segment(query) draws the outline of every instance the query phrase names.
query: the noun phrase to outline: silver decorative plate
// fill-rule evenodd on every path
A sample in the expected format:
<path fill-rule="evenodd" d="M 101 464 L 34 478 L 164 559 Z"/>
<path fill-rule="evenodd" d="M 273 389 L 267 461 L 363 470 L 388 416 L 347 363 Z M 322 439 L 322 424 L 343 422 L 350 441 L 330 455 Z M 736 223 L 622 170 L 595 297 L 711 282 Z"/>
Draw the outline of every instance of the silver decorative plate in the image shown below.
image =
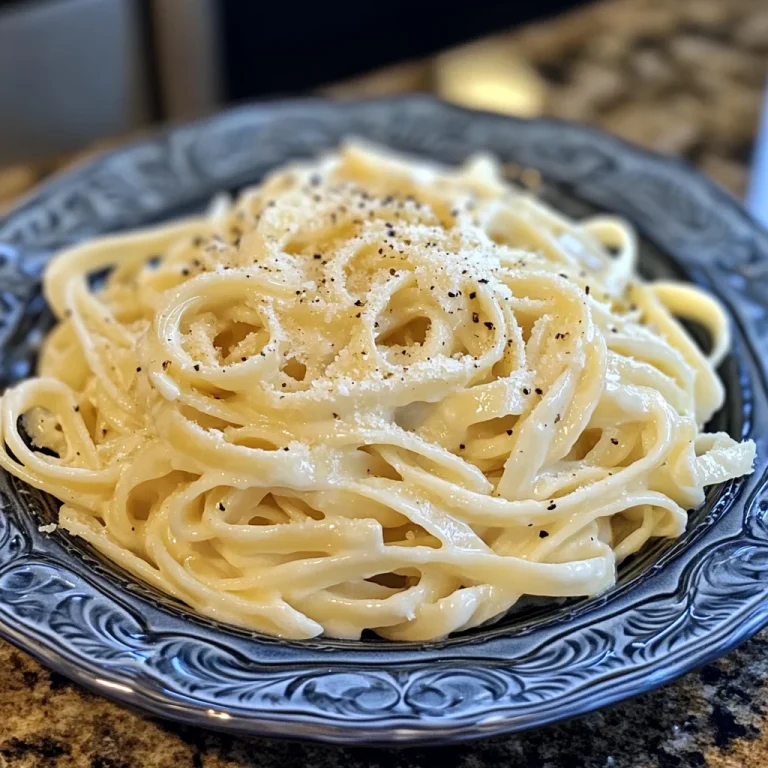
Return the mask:
<path fill-rule="evenodd" d="M 290 159 L 317 154 L 353 134 L 403 150 L 454 164 L 479 148 L 542 173 L 544 198 L 575 216 L 606 209 L 630 218 L 642 234 L 642 266 L 649 276 L 676 276 L 699 283 L 719 296 L 733 317 L 734 348 L 722 371 L 729 398 L 716 426 L 758 442 L 756 474 L 713 489 L 679 541 L 656 541 L 621 568 L 618 586 L 596 599 L 534 603 L 492 626 L 434 644 L 394 644 L 382 640 L 286 642 L 207 621 L 112 566 L 85 544 L 61 532 L 42 534 L 37 528 L 56 519 L 54 500 L 0 473 L 0 635 L 89 688 L 162 716 L 243 733 L 312 738 L 335 742 L 395 743 L 442 742 L 522 729 L 580 714 L 657 686 L 727 651 L 768 622 L 768 493 L 766 486 L 768 415 L 768 238 L 729 195 L 673 159 L 652 155 L 590 129 L 548 120 L 520 121 L 457 109 L 422 96 L 343 104 L 306 101 L 247 106 L 119 150 L 43 186 L 0 223 L 0 386 L 29 374 L 50 318 L 39 292 L 39 276 L 49 256 L 60 247 L 100 233 L 134 227 L 199 209 L 220 189 L 235 190 Z"/>

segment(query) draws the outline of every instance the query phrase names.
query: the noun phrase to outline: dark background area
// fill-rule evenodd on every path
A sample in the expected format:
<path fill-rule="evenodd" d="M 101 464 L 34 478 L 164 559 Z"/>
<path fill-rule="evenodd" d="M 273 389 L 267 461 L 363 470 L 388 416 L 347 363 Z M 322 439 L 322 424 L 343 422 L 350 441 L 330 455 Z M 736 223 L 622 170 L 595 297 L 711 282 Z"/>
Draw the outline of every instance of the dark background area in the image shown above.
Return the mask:
<path fill-rule="evenodd" d="M 435 0 L 393 0 L 385 4 L 355 0 L 340 0 L 297 5 L 289 2 L 264 3 L 245 0 L 221 0 L 221 30 L 226 100 L 239 100 L 267 94 L 294 93 L 359 74 L 388 64 L 424 56 L 483 35 L 500 31 L 584 4 L 583 0 L 540 0 L 533 2 L 516 2 L 512 0 L 474 0 L 458 3 L 439 2 Z"/>

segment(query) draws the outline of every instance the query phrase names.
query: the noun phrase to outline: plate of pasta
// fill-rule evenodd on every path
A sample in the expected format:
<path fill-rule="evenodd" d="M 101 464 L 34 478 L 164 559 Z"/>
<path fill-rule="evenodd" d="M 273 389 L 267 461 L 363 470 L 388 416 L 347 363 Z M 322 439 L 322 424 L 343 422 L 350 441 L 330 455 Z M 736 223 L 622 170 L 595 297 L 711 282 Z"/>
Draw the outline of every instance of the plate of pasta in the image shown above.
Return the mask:
<path fill-rule="evenodd" d="M 729 196 L 687 168 L 587 128 L 553 121 L 520 121 L 460 109 L 423 97 L 339 104 L 307 101 L 245 106 L 116 151 L 46 184 L 0 222 L 0 634 L 89 688 L 163 716 L 234 731 L 345 742 L 412 743 L 476 737 L 536 726 L 588 711 L 660 684 L 727 650 L 768 622 L 768 542 L 766 474 L 768 291 L 768 238 Z"/>

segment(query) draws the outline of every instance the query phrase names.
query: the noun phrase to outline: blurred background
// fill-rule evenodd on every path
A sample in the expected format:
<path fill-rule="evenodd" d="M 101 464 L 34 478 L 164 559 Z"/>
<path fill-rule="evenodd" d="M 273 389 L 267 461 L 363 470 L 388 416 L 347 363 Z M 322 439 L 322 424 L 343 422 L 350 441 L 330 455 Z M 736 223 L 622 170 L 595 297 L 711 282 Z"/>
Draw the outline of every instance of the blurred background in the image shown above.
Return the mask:
<path fill-rule="evenodd" d="M 635 142 L 687 159 L 736 195 L 745 197 L 755 216 L 768 220 L 768 153 L 759 137 L 768 71 L 768 0 L 517 0 L 480 0 L 451 4 L 429 0 L 390 0 L 385 4 L 346 0 L 310 3 L 263 3 L 250 0 L 0 0 L 0 209 L 45 176 L 103 148 L 138 136 L 160 123 L 190 119 L 243 100 L 314 94 L 343 99 L 414 91 L 431 92 L 455 103 L 521 116 L 551 115 L 592 124 Z"/>

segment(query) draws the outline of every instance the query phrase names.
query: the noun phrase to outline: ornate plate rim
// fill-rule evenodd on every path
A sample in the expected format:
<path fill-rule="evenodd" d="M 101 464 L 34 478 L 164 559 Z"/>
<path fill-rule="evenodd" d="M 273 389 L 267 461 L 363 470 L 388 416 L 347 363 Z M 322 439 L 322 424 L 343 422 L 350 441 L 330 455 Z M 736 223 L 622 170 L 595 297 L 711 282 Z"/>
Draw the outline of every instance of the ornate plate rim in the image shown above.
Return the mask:
<path fill-rule="evenodd" d="M 25 505 L 15 504 L 20 488 L 0 474 L 0 588 L 0 635 L 59 671 L 98 693 L 164 717 L 252 735 L 310 738 L 339 743 L 423 743 L 463 739 L 514 731 L 581 714 L 658 686 L 722 654 L 768 623 L 768 588 L 754 575 L 768 568 L 768 508 L 765 428 L 768 423 L 768 367 L 754 348 L 754 337 L 768 338 L 768 274 L 768 238 L 728 194 L 680 162 L 639 149 L 593 129 L 551 119 L 527 121 L 464 110 L 422 95 L 342 103 L 308 100 L 248 105 L 167 131 L 97 158 L 44 184 L 0 222 L 0 306 L 6 305 L 6 325 L 0 324 L 0 348 L 23 326 L 32 285 L 51 247 L 112 228 L 135 225 L 264 171 L 281 158 L 316 150 L 349 133 L 361 133 L 400 147 L 455 159 L 473 147 L 485 147 L 541 170 L 545 177 L 574 188 L 586 200 L 630 216 L 681 263 L 695 279 L 715 288 L 733 314 L 742 367 L 744 427 L 758 442 L 759 458 L 756 476 L 723 487 L 720 515 L 713 514 L 690 547 L 674 552 L 614 604 L 627 603 L 632 610 L 611 610 L 611 599 L 565 617 L 564 627 L 536 628 L 519 636 L 492 636 L 457 644 L 363 650 L 320 643 L 292 644 L 231 633 L 209 622 L 189 620 L 153 602 L 143 589 L 128 589 L 107 572 L 72 557 L 64 536 L 45 536 L 37 526 L 51 514 L 40 494 L 29 493 Z M 3 350 L 14 364 L 11 347 Z"/>

